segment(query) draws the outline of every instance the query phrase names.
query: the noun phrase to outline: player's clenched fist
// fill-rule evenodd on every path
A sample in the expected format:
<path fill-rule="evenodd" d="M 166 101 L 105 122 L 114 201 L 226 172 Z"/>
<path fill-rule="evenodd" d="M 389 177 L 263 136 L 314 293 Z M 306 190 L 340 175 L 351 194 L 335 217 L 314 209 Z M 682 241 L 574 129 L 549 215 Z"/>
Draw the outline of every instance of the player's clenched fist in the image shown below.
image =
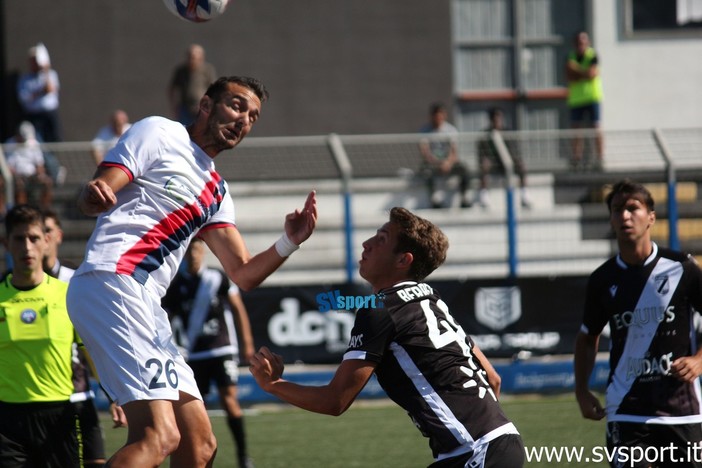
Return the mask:
<path fill-rule="evenodd" d="M 283 360 L 281 356 L 272 352 L 265 346 L 259 349 L 253 356 L 250 362 L 250 370 L 260 387 L 266 390 L 268 384 L 276 381 L 281 378 L 284 368 Z"/>
<path fill-rule="evenodd" d="M 112 188 L 105 182 L 99 179 L 95 179 L 87 183 L 82 190 L 79 202 L 80 207 L 84 214 L 91 216 L 97 215 L 109 209 L 115 205 L 117 200 Z"/>

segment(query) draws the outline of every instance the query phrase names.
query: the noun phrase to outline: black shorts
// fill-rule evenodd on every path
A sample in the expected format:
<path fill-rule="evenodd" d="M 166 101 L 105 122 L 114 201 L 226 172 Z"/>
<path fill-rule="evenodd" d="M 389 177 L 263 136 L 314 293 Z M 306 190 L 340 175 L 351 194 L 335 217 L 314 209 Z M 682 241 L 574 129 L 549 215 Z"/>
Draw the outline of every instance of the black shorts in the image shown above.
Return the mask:
<path fill-rule="evenodd" d="M 211 382 L 215 383 L 217 387 L 225 387 L 237 384 L 239 372 L 238 369 L 238 361 L 233 354 L 223 356 L 199 360 L 187 361 L 193 371 L 198 388 L 203 397 L 209 393 Z"/>
<path fill-rule="evenodd" d="M 571 122 L 576 123 L 582 123 L 588 121 L 588 120 L 594 124 L 599 123 L 600 119 L 600 103 L 592 103 L 586 105 L 570 108 L 570 118 Z"/>
<path fill-rule="evenodd" d="M 79 437 L 82 448 L 82 460 L 89 461 L 99 460 L 107 458 L 106 457 L 102 430 L 100 423 L 97 410 L 92 398 L 87 400 L 73 403 L 74 410 L 78 418 L 80 433 Z"/>
<path fill-rule="evenodd" d="M 71 468 L 80 466 L 77 420 L 72 403 L 67 402 L 35 403 L 0 403 L 0 466 L 4 468 L 21 468 L 32 466 L 50 468 Z"/>
<path fill-rule="evenodd" d="M 702 468 L 702 427 L 701 423 L 673 425 L 618 422 L 607 422 L 607 448 L 611 454 L 615 448 L 621 448 L 621 460 L 611 462 L 610 466 L 614 468 L 625 467 L 635 468 L 652 466 L 657 467 L 677 467 Z"/>
<path fill-rule="evenodd" d="M 523 442 L 519 434 L 505 434 L 489 442 L 485 455 L 474 457 L 475 453 L 471 452 L 461 455 L 441 460 L 431 464 L 428 468 L 520 468 L 524 466 L 525 460 L 525 451 Z"/>

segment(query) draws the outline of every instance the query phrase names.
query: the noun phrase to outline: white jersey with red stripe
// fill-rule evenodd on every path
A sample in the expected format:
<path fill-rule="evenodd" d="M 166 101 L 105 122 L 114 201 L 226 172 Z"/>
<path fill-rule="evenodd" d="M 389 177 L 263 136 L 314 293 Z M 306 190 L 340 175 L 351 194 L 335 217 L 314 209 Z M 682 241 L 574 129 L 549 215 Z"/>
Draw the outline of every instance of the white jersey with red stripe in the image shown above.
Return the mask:
<path fill-rule="evenodd" d="M 162 297 L 175 274 L 191 239 L 200 230 L 235 224 L 234 206 L 226 183 L 215 170 L 213 159 L 191 140 L 185 127 L 179 123 L 160 117 L 149 117 L 135 123 L 106 156 L 101 166 L 118 167 L 128 175 L 130 182 L 117 193 L 117 205 L 98 217 L 95 229 L 87 245 L 85 260 L 77 271 L 77 275 L 90 271 L 108 271 L 131 276 L 158 297 Z"/>

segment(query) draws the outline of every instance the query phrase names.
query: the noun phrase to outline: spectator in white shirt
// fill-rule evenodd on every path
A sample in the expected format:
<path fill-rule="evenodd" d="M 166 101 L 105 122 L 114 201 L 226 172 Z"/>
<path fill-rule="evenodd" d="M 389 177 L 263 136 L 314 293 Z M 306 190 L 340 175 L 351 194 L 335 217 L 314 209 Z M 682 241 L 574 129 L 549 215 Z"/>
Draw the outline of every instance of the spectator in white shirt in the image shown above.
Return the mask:
<path fill-rule="evenodd" d="M 16 134 L 6 141 L 5 147 L 7 164 L 13 177 L 14 185 L 14 204 L 29 204 L 30 192 L 36 188 L 40 188 L 39 206 L 43 209 L 49 208 L 52 200 L 53 192 L 53 181 L 46 171 L 44 155 L 36 135 L 35 127 L 29 121 L 25 121 L 20 124 Z"/>
<path fill-rule="evenodd" d="M 110 115 L 109 124 L 102 127 L 98 132 L 92 142 L 92 154 L 97 166 L 102 162 L 105 153 L 115 145 L 119 139 L 131 126 L 127 113 L 123 110 L 117 109 Z"/>
<path fill-rule="evenodd" d="M 44 44 L 40 43 L 29 49 L 28 57 L 29 63 L 29 71 L 21 75 L 17 85 L 17 95 L 23 111 L 23 118 L 33 124 L 42 142 L 51 142 L 62 141 L 62 135 L 59 117 L 59 94 L 60 84 L 57 72 L 52 68 L 48 51 Z"/>

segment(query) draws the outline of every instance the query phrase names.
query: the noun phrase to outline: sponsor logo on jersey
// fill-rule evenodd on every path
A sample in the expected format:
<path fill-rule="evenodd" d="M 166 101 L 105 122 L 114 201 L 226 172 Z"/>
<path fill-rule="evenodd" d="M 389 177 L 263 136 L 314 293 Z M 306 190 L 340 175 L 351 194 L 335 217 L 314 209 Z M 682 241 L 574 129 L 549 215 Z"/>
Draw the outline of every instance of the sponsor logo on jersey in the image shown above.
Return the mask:
<path fill-rule="evenodd" d="M 173 198 L 185 204 L 189 204 L 196 200 L 197 200 L 197 194 L 192 192 L 188 186 L 188 182 L 182 177 L 177 175 L 168 179 L 165 184 L 164 187 L 167 193 Z"/>
<path fill-rule="evenodd" d="M 511 287 L 501 287 L 479 288 L 476 293 L 475 300 L 475 312 L 477 321 L 482 324 L 494 330 L 501 330 L 514 323 L 521 317 L 521 294 L 518 287 L 515 286 Z"/>
<path fill-rule="evenodd" d="M 613 285 L 609 288 L 609 292 L 612 298 L 614 298 L 616 294 L 618 287 L 617 285 Z"/>
<path fill-rule="evenodd" d="M 348 346 L 350 348 L 354 348 L 361 347 L 363 344 L 363 335 L 362 333 L 360 334 L 351 336 Z"/>
<path fill-rule="evenodd" d="M 327 312 L 331 310 L 335 310 L 339 311 L 346 310 L 354 310 L 362 308 L 383 308 L 385 295 L 382 292 L 374 295 L 342 295 L 339 289 L 331 291 L 323 292 L 316 295 L 316 300 L 320 312 Z"/>
<path fill-rule="evenodd" d="M 666 295 L 669 291 L 669 280 L 668 275 L 656 275 L 654 280 L 656 287 L 656 292 L 661 295 Z"/>
<path fill-rule="evenodd" d="M 215 337 L 219 335 L 221 329 L 220 322 L 217 318 L 213 318 L 204 322 L 202 326 L 201 334 L 205 336 L 211 336 Z"/>
<path fill-rule="evenodd" d="M 653 321 L 659 323 L 664 321 L 668 323 L 672 322 L 675 318 L 675 306 L 670 306 L 666 307 L 661 306 L 653 307 L 639 308 L 632 311 L 626 311 L 620 314 L 613 314 L 612 321 L 617 329 L 626 328 L 632 326 L 641 326 Z"/>
<path fill-rule="evenodd" d="M 644 358 L 629 358 L 627 361 L 627 380 L 640 377 L 666 375 L 670 374 L 670 368 L 673 361 L 673 353 L 667 353 L 660 356 L 656 356 Z"/>
<path fill-rule="evenodd" d="M 20 316 L 20 320 L 24 323 L 29 324 L 33 323 L 37 318 L 37 313 L 35 310 L 31 309 L 26 309 L 21 312 Z"/>

